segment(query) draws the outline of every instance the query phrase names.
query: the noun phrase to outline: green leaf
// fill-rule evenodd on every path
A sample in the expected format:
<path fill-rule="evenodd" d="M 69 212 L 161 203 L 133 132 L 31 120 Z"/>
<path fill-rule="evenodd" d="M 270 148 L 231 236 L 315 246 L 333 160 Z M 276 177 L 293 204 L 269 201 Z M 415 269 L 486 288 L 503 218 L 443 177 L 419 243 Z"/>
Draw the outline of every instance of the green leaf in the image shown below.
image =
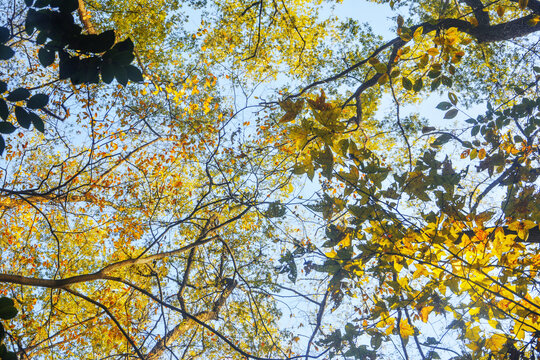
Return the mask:
<path fill-rule="evenodd" d="M 378 333 L 371 337 L 371 341 L 370 342 L 373 349 L 376 350 L 381 346 L 382 342 L 382 336 Z"/>
<path fill-rule="evenodd" d="M 28 99 L 27 102 L 27 107 L 31 109 L 37 109 L 44 108 L 47 104 L 49 100 L 49 96 L 45 94 L 37 94 Z"/>
<path fill-rule="evenodd" d="M 28 115 L 28 112 L 21 107 L 17 106 L 15 108 L 15 113 L 17 121 L 21 127 L 26 128 L 24 129 L 29 129 L 29 128 L 31 124 L 31 120 Z"/>
<path fill-rule="evenodd" d="M 442 84 L 448 87 L 451 87 L 452 85 L 452 79 L 448 77 L 443 75 L 442 77 L 441 75 Z"/>
<path fill-rule="evenodd" d="M 27 99 L 30 95 L 30 91 L 25 88 L 20 87 L 10 92 L 6 98 L 9 101 L 15 102 L 17 101 L 21 101 Z"/>
<path fill-rule="evenodd" d="M 441 71 L 437 70 L 432 70 L 428 72 L 428 77 L 429 77 L 433 79 L 437 78 L 441 75 Z"/>
<path fill-rule="evenodd" d="M 2 120 L 7 120 L 7 119 L 9 115 L 9 109 L 5 100 L 1 99 L 0 100 L 0 118 L 4 119 Z"/>
<path fill-rule="evenodd" d="M 438 78 L 434 80 L 431 84 L 431 90 L 433 91 L 437 89 L 439 86 L 440 88 L 441 82 L 441 78 Z"/>
<path fill-rule="evenodd" d="M 435 107 L 438 109 L 446 111 L 452 107 L 452 104 L 448 102 L 444 101 L 442 102 L 441 102 Z"/>
<path fill-rule="evenodd" d="M 430 145 L 435 146 L 440 146 L 446 143 L 453 138 L 452 137 L 450 134 L 442 134 Z"/>
<path fill-rule="evenodd" d="M 456 109 L 452 109 L 445 113 L 444 118 L 445 119 L 451 119 L 455 117 L 458 113 L 458 110 Z"/>
<path fill-rule="evenodd" d="M 40 62 L 43 67 L 47 67 L 53 64 L 55 60 L 55 52 L 42 47 L 39 51 L 38 54 L 38 58 Z"/>
<path fill-rule="evenodd" d="M 9 40 L 10 36 L 10 32 L 8 28 L 4 27 L 0 27 L 0 43 L 3 44 L 7 42 Z"/>
<path fill-rule="evenodd" d="M 7 60 L 13 57 L 15 53 L 9 46 L 4 45 L 0 45 L 0 60 Z"/>
<path fill-rule="evenodd" d="M 136 67 L 132 65 L 129 65 L 125 67 L 127 75 L 129 80 L 133 82 L 143 82 L 144 80 L 142 74 L 142 72 Z"/>
<path fill-rule="evenodd" d="M 2 136 L 0 134 L 0 155 L 2 155 L 5 149 L 5 142 Z"/>
<path fill-rule="evenodd" d="M 412 90 L 413 86 L 412 81 L 405 77 L 402 78 L 402 83 L 403 87 L 407 90 Z"/>
<path fill-rule="evenodd" d="M 278 201 L 269 204 L 268 208 L 265 213 L 265 216 L 269 218 L 274 218 L 283 217 L 286 213 L 286 207 L 283 205 Z"/>
<path fill-rule="evenodd" d="M 423 82 L 421 78 L 420 78 L 416 80 L 413 86 L 413 89 L 415 92 L 419 92 L 422 88 L 423 86 Z"/>
<path fill-rule="evenodd" d="M 475 136 L 479 133 L 480 127 L 481 126 L 477 125 L 473 127 L 471 131 L 471 135 L 474 136 Z"/>
<path fill-rule="evenodd" d="M 10 122 L 4 121 L 2 122 L 0 122 L 0 133 L 4 134 L 8 134 L 13 133 L 16 129 L 16 127 L 12 124 Z"/>

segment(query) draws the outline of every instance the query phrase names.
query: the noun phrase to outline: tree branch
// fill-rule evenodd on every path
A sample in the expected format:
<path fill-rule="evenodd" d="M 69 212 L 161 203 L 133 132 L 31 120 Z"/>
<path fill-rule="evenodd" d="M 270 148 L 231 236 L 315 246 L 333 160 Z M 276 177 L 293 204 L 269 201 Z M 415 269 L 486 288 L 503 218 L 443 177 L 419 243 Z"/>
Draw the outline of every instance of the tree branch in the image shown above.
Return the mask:
<path fill-rule="evenodd" d="M 174 342 L 197 324 L 192 317 L 183 320 L 164 336 L 151 350 L 146 357 L 146 360 L 156 360 L 160 359 L 166 349 Z M 225 279 L 226 283 L 226 287 L 212 306 L 212 310 L 201 312 L 193 316 L 193 317 L 202 322 L 207 322 L 213 320 L 217 320 L 219 312 L 234 289 L 238 283 L 231 279 Z"/>
<path fill-rule="evenodd" d="M 85 5 L 83 0 L 78 0 L 79 7 L 78 8 L 78 12 L 79 18 L 87 32 L 90 34 L 97 34 L 97 33 L 93 25 L 90 20 L 90 15 L 86 9 Z"/>

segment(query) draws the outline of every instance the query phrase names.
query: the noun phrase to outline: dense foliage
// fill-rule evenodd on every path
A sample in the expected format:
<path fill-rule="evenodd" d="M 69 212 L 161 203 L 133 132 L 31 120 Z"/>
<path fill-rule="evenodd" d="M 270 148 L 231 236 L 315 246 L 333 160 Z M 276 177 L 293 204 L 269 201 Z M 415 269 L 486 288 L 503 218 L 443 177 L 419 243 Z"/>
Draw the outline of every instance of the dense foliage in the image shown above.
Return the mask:
<path fill-rule="evenodd" d="M 28 0 L 24 2 L 3 2 L 0 29 L 0 117 L 1 149 L 0 174 L 0 295 L 0 359 L 76 359 L 252 358 L 257 359 L 336 358 L 379 359 L 533 359 L 540 355 L 540 296 L 537 279 L 540 268 L 540 139 L 539 54 L 540 4 L 539 0 L 374 1 L 393 18 L 392 36 L 374 33 L 369 23 L 333 16 L 333 10 L 349 5 L 338 0 L 224 1 Z"/>

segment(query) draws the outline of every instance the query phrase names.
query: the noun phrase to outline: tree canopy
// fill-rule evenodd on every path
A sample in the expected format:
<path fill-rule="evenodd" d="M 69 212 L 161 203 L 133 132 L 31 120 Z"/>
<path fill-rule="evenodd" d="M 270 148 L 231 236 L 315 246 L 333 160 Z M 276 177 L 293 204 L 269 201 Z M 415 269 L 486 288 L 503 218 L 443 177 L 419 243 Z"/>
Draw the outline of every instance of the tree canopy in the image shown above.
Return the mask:
<path fill-rule="evenodd" d="M 540 2 L 536 0 L 375 0 L 393 24 L 386 34 L 374 33 L 368 17 L 335 17 L 334 10 L 351 4 L 338 0 L 183 1 L 59 0 L 3 1 L 0 16 L 0 118 L 0 247 L 0 359 L 327 359 L 534 359 L 540 355 L 540 185 L 540 62 L 539 58 Z"/>

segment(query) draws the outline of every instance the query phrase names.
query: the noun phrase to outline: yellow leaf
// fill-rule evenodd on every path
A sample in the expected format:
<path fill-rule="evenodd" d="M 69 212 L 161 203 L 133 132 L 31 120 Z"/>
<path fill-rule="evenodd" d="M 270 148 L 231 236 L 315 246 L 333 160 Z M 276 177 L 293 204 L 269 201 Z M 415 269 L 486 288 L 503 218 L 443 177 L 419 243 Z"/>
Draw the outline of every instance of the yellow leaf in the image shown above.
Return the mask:
<path fill-rule="evenodd" d="M 439 52 L 439 50 L 437 48 L 433 47 L 429 49 L 428 48 L 427 53 L 431 56 L 436 56 Z"/>
<path fill-rule="evenodd" d="M 501 350 L 504 346 L 507 340 L 503 335 L 498 334 L 494 334 L 493 336 L 489 338 L 486 342 L 486 347 L 492 351 L 493 352 L 497 352 Z"/>
<path fill-rule="evenodd" d="M 347 234 L 344 238 L 344 239 L 340 241 L 338 245 L 341 247 L 350 247 L 351 245 L 351 239 L 350 234 Z"/>
<path fill-rule="evenodd" d="M 504 14 L 504 8 L 500 5 L 498 5 L 496 9 L 496 11 L 499 17 L 502 17 Z"/>
<path fill-rule="evenodd" d="M 480 308 L 479 307 L 475 307 L 470 309 L 469 308 L 469 313 L 471 316 L 475 316 L 476 315 L 480 312 Z"/>
<path fill-rule="evenodd" d="M 329 258 L 333 258 L 337 256 L 337 252 L 333 249 L 329 252 L 325 253 L 325 255 Z"/>
<path fill-rule="evenodd" d="M 486 154 L 486 151 L 483 147 L 478 153 L 478 158 L 481 160 L 485 158 Z"/>
<path fill-rule="evenodd" d="M 423 27 L 421 26 L 419 27 L 415 30 L 415 31 L 413 35 L 413 38 L 415 38 L 415 40 L 419 38 L 423 33 Z"/>
<path fill-rule="evenodd" d="M 408 321 L 409 320 L 402 320 L 399 325 L 400 333 L 400 334 L 403 338 L 407 338 L 412 335 L 414 335 L 414 327 L 409 324 Z"/>
<path fill-rule="evenodd" d="M 531 26 L 536 26 L 537 24 L 540 20 L 540 16 L 536 15 L 528 21 L 528 25 Z"/>
<path fill-rule="evenodd" d="M 518 235 L 521 239 L 526 240 L 528 236 L 528 233 L 530 229 L 535 227 L 536 225 L 537 224 L 529 220 L 525 220 L 523 221 L 517 221 L 512 223 L 508 225 L 508 229 L 512 231 L 516 231 Z"/>
<path fill-rule="evenodd" d="M 427 323 L 428 317 L 430 313 L 434 308 L 433 306 L 425 306 L 427 307 L 423 307 L 420 312 L 420 316 L 423 322 L 426 323 Z"/>

